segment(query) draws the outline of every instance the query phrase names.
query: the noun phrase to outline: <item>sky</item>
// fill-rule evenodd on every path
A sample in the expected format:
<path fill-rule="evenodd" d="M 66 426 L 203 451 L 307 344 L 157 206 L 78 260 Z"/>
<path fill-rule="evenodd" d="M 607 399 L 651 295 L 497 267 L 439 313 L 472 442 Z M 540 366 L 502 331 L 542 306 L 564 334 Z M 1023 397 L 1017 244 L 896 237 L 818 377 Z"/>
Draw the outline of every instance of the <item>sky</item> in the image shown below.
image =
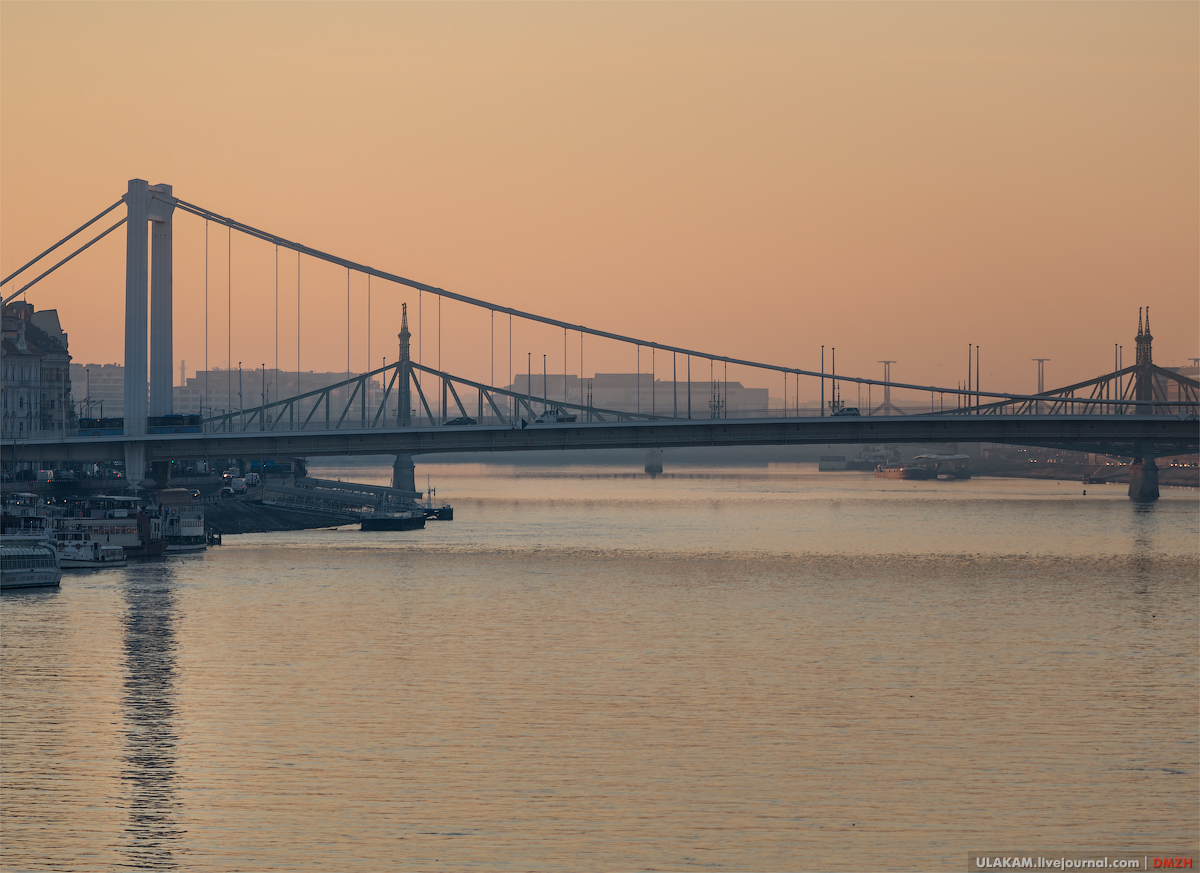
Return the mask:
<path fill-rule="evenodd" d="M 1046 358 L 1047 388 L 1110 372 L 1117 343 L 1131 363 L 1139 306 L 1152 307 L 1156 363 L 1177 367 L 1200 350 L 1200 3 L 89 3 L 3 2 L 0 6 L 0 267 L 6 275 L 124 194 L 129 178 L 172 184 L 177 197 L 326 252 L 466 295 L 637 338 L 780 365 L 818 369 L 821 345 L 837 349 L 837 372 L 878 378 L 888 358 L 896 381 L 953 386 L 965 379 L 968 343 L 981 345 L 982 388 L 1026 393 L 1036 387 L 1035 357 Z M 372 279 L 369 323 L 365 277 L 344 270 L 303 261 L 297 335 L 296 255 L 247 239 L 178 212 L 175 221 L 175 358 L 187 367 L 262 366 L 310 370 L 360 370 L 395 358 L 400 302 L 408 302 L 424 363 L 438 363 L 437 302 Z M 57 308 L 77 363 L 123 360 L 124 228 L 26 292 L 36 308 Z M 504 383 L 510 363 L 506 323 L 444 302 L 439 353 L 445 370 Z M 563 372 L 562 331 L 514 326 L 512 369 L 546 353 L 549 372 Z M 630 351 L 587 340 L 584 372 L 633 372 Z M 578 337 L 568 337 L 567 372 L 578 372 Z M 781 386 L 746 372 L 747 384 Z"/>

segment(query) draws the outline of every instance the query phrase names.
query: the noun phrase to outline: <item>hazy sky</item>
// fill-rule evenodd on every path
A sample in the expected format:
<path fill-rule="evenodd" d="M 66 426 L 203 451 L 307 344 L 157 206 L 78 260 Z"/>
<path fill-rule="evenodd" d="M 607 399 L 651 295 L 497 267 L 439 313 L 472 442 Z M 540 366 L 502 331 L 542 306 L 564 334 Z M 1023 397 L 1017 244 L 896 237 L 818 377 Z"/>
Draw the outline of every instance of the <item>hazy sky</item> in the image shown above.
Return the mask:
<path fill-rule="evenodd" d="M 587 325 L 719 353 L 815 369 L 821 344 L 838 347 L 838 371 L 878 376 L 878 359 L 895 359 L 894 379 L 953 385 L 965 376 L 967 343 L 982 344 L 984 387 L 1027 392 L 1037 384 L 1033 357 L 1048 357 L 1047 386 L 1095 376 L 1112 366 L 1114 342 L 1131 362 L 1138 306 L 1152 306 L 1157 363 L 1175 366 L 1200 353 L 1200 6 L 1196 3 L 327 3 L 2 3 L 0 7 L 0 266 L 6 274 L 123 194 L 129 177 L 173 184 L 177 196 L 301 242 L 447 289 Z M 274 249 L 236 236 L 229 271 L 225 232 L 213 227 L 209 240 L 209 364 L 274 365 L 276 344 Z M 58 309 L 77 362 L 119 361 L 123 354 L 123 230 L 28 293 L 35 306 Z M 300 341 L 303 370 L 346 367 L 346 276 L 336 268 L 304 264 Z M 176 354 L 191 372 L 204 363 L 204 222 L 181 214 L 176 218 Z M 488 317 L 446 305 L 442 364 L 465 376 L 488 376 Z M 399 303 L 416 294 L 372 283 L 371 364 L 394 359 Z M 280 272 L 280 366 L 296 366 L 295 256 L 283 254 Z M 513 362 L 548 352 L 551 372 L 561 371 L 562 334 L 518 329 Z M 351 277 L 351 367 L 366 366 L 365 278 Z M 631 371 L 634 365 L 595 345 L 585 370 Z M 435 302 L 425 299 L 423 354 L 432 357 Z M 496 375 L 507 371 L 506 326 L 496 325 Z"/>

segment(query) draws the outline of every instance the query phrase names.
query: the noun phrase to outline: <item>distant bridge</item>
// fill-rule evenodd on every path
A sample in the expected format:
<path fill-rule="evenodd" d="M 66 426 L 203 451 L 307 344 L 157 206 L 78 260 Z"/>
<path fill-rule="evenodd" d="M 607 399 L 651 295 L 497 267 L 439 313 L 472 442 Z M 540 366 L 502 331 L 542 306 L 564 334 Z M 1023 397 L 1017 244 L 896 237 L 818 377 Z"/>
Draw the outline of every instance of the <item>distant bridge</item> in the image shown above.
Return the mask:
<path fill-rule="evenodd" d="M 3 461 L 124 461 L 131 486 L 139 484 L 145 466 L 174 460 L 255 457 L 472 452 L 711 446 L 990 442 L 1082 450 L 1144 459 L 1200 450 L 1200 383 L 1152 364 L 1149 312 L 1139 317 L 1136 363 L 1085 382 L 1030 395 L 979 390 L 978 349 L 966 383 L 952 388 L 891 381 L 888 360 L 883 381 L 826 372 L 823 357 L 820 371 L 740 359 L 612 333 L 457 294 L 305 246 L 174 197 L 171 187 L 132 180 L 124 197 L 1 282 L 7 284 L 124 203 L 127 215 L 5 298 L 5 304 L 125 223 L 126 227 L 125 413 L 120 434 L 0 440 Z M 268 402 L 264 385 L 262 403 L 216 414 L 206 409 L 200 433 L 148 433 L 147 418 L 172 414 L 173 352 L 173 216 L 177 209 L 199 217 L 212 224 L 297 254 L 297 306 L 302 256 L 345 268 L 347 295 L 347 379 L 337 384 Z M 493 369 L 495 358 L 495 314 L 509 319 L 509 379 L 512 365 L 511 323 L 516 319 L 562 330 L 563 396 L 534 396 L 531 372 L 524 393 L 494 385 L 494 375 L 474 379 L 412 360 L 406 310 L 400 327 L 398 360 L 392 365 L 357 374 L 350 372 L 350 277 L 352 272 L 490 313 Z M 637 408 L 605 409 L 583 393 L 585 338 L 626 346 L 638 362 Z M 784 401 L 777 417 L 733 418 L 727 402 L 729 366 L 780 382 Z M 860 416 L 845 414 L 841 384 L 882 388 L 881 404 Z M 565 389 L 570 333 L 578 336 L 580 397 L 570 400 Z M 820 380 L 820 417 L 801 415 L 800 379 Z M 929 414 L 901 415 L 890 397 L 894 389 L 927 399 Z M 657 403 L 655 366 L 657 359 L 671 376 L 671 394 Z M 711 388 L 706 410 L 692 409 L 693 384 Z M 709 378 L 695 384 L 690 375 L 696 360 L 708 363 Z M 643 403 L 642 360 L 650 364 L 648 403 Z M 678 385 L 686 384 L 686 404 L 680 404 Z M 549 412 L 555 423 L 536 423 Z M 441 317 L 436 342 L 441 357 Z M 297 338 L 297 386 L 301 373 Z"/>

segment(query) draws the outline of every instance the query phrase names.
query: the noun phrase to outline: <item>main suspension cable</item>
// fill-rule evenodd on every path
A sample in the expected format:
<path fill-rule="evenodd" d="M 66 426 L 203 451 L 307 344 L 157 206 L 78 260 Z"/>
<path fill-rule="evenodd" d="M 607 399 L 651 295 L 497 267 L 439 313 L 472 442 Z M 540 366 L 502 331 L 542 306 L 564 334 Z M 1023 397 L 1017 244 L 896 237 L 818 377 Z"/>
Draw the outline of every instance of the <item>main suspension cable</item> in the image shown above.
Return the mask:
<path fill-rule="evenodd" d="M 102 239 L 122 225 L 126 223 L 127 219 L 123 218 L 84 245 L 54 265 L 34 279 L 3 300 L 3 304 L 6 305 L 42 279 L 47 276 Z"/>
<path fill-rule="evenodd" d="M 66 236 L 11 274 L 0 281 L 0 286 L 4 285 L 48 255 L 53 251 L 119 206 L 124 202 L 122 198 Z"/>

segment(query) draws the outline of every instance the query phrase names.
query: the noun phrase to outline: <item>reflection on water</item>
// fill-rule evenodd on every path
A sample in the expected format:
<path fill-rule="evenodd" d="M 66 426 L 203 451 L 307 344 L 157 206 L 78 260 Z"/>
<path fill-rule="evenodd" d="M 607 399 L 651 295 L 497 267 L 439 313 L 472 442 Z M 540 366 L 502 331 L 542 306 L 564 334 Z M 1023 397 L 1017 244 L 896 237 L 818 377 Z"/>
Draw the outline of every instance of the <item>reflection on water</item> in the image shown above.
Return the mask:
<path fill-rule="evenodd" d="M 177 643 L 174 629 L 176 604 L 171 563 L 151 565 L 131 580 L 125 591 L 124 642 L 124 691 L 121 702 L 125 725 L 125 750 L 121 775 L 126 789 L 128 816 L 127 838 L 121 848 L 131 866 L 143 869 L 165 870 L 176 869 L 183 830 L 179 826 L 177 792 L 175 681 Z"/>
<path fill-rule="evenodd" d="M 456 505 L 456 521 L 396 535 L 341 529 L 240 536 L 202 555 L 66 577 L 58 595 L 0 599 L 4 869 L 23 870 L 545 870 L 760 870 L 960 869 L 968 850 L 995 847 L 1144 849 L 1194 840 L 1200 796 L 1196 735 L 1197 503 L 1190 493 L 1140 507 L 1118 494 L 1061 483 L 974 480 L 950 485 L 807 473 L 611 479 L 601 470 L 520 470 L 510 475 L 437 473 L 439 492 Z"/>

